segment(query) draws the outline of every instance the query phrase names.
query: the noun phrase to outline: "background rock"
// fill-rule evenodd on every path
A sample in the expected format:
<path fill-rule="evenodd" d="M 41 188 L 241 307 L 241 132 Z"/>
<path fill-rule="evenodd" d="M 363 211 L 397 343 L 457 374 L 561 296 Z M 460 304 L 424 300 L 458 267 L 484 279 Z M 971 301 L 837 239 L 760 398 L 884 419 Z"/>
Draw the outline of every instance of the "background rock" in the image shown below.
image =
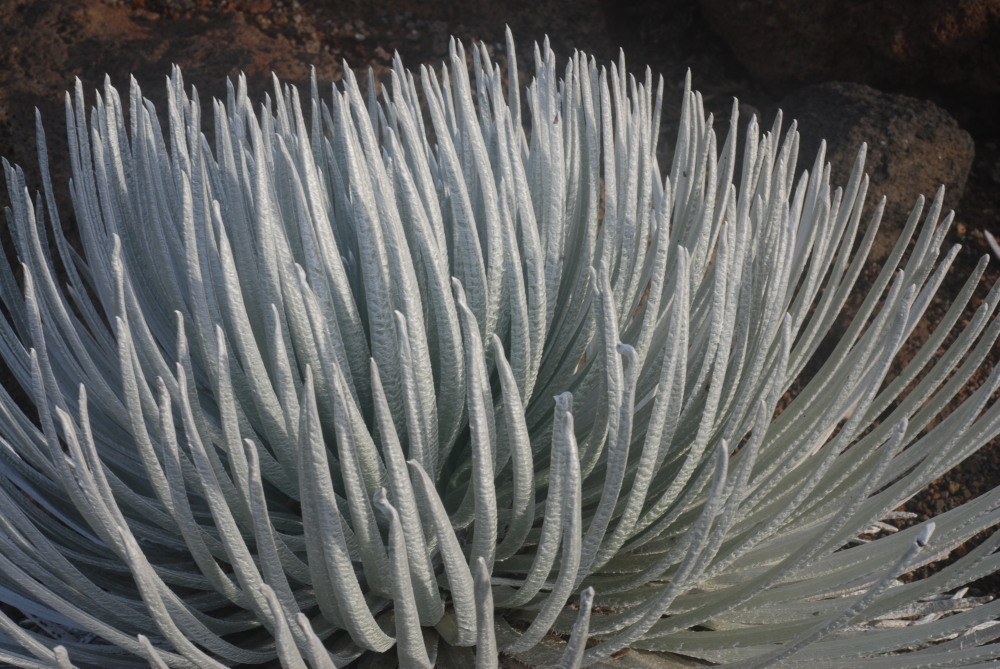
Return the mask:
<path fill-rule="evenodd" d="M 827 141 L 826 160 L 831 163 L 831 182 L 845 185 L 861 143 L 867 143 L 866 171 L 870 176 L 869 201 L 875 204 L 883 194 L 888 198 L 880 232 L 872 251 L 873 258 L 881 259 L 887 256 L 918 196 L 923 193 L 930 200 L 940 184 L 946 186 L 945 211 L 960 200 L 973 162 L 974 148 L 972 137 L 959 127 L 954 118 L 933 103 L 901 95 L 883 93 L 863 84 L 832 82 L 802 88 L 779 101 L 776 106 L 783 110 L 785 124 L 796 118 L 801 136 L 799 170 L 810 168 L 822 139 Z"/>
<path fill-rule="evenodd" d="M 702 8 L 711 23 L 755 78 L 769 84 L 811 83 L 828 80 L 851 80 L 896 88 L 902 85 L 926 89 L 941 87 L 983 95 L 1000 94 L 1000 0 L 909 0 L 890 4 L 873 0 L 846 2 L 839 0 L 701 0 Z"/>

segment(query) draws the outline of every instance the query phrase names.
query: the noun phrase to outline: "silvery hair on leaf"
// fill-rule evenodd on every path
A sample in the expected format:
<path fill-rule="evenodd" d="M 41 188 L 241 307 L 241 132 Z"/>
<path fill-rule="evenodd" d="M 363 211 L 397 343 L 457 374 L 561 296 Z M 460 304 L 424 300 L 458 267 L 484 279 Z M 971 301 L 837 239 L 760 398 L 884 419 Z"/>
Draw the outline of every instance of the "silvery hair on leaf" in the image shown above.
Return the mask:
<path fill-rule="evenodd" d="M 952 216 L 941 218 L 942 196 L 917 204 L 888 259 L 827 356 L 814 359 L 864 269 L 883 206 L 865 212 L 864 148 L 845 187 L 833 189 L 822 148 L 810 171 L 798 175 L 796 126 L 761 133 L 754 119 L 738 141 L 736 106 L 721 146 L 699 95 L 684 87 L 679 133 L 666 177 L 656 157 L 664 85 L 575 53 L 561 74 L 549 45 L 534 48 L 536 78 L 522 91 L 508 32 L 508 85 L 482 45 L 466 51 L 454 40 L 442 70 L 411 73 L 396 59 L 389 84 L 362 91 L 349 69 L 342 88 L 307 96 L 281 83 L 256 111 L 241 76 L 203 120 L 201 103 L 176 70 L 168 83 L 166 127 L 133 80 L 125 105 L 109 82 L 88 110 L 80 83 L 66 102 L 76 239 L 63 234 L 39 123 L 42 194 L 31 195 L 21 169 L 3 163 L 8 191 L 0 348 L 14 382 L 0 400 L 0 662 L 12 667 L 344 667 L 495 667 L 503 656 L 537 667 L 803 666 L 970 666 L 1000 657 L 1000 602 L 968 596 L 962 585 L 999 570 L 998 533 L 926 578 L 900 578 L 999 522 L 1000 487 L 925 523 L 901 523 L 900 505 L 1000 432 L 999 371 L 967 389 L 999 334 L 997 286 L 972 310 L 968 306 L 986 265 L 984 257 L 915 355 L 896 360 L 957 254 L 940 250 Z"/>

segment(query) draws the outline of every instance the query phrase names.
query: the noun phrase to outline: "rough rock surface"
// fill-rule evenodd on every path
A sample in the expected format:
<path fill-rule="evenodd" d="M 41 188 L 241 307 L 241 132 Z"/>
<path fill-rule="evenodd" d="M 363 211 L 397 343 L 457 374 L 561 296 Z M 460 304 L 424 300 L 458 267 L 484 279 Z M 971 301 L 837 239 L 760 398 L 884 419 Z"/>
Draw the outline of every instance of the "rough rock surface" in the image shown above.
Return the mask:
<path fill-rule="evenodd" d="M 846 183 L 861 143 L 867 143 L 866 172 L 870 175 L 869 200 L 876 203 L 883 194 L 888 200 L 883 217 L 882 230 L 873 249 L 873 257 L 881 259 L 887 256 L 917 197 L 922 194 L 930 198 L 942 183 L 946 189 L 945 210 L 960 201 L 974 157 L 974 144 L 971 136 L 959 127 L 953 117 L 933 103 L 901 95 L 883 93 L 864 84 L 837 82 L 829 82 L 800 89 L 776 103 L 783 112 L 785 121 L 797 120 L 801 136 L 799 170 L 810 168 L 822 140 L 827 140 L 826 159 L 832 165 L 831 180 L 835 185 Z"/>
<path fill-rule="evenodd" d="M 748 70 L 761 81 L 773 84 L 804 83 L 845 79 L 870 83 L 898 85 L 901 78 L 906 84 L 943 86 L 956 90 L 1000 95 L 1000 0 L 910 0 L 893 4 L 875 1 L 847 2 L 840 0 L 701 0 L 703 11 Z"/>

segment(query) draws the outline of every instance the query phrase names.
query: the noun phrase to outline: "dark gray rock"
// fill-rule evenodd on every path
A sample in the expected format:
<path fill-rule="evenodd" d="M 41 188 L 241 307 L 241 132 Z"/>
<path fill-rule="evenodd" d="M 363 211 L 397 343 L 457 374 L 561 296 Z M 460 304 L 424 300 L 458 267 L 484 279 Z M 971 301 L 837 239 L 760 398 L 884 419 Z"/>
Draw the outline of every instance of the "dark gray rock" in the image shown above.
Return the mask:
<path fill-rule="evenodd" d="M 954 206 L 961 198 L 974 156 L 973 140 L 946 111 L 930 102 L 900 95 L 884 93 L 863 84 L 829 82 L 800 89 L 778 102 L 786 121 L 798 120 L 801 139 L 799 169 L 810 168 L 821 140 L 827 139 L 827 160 L 832 164 L 832 181 L 834 185 L 845 185 L 859 147 L 863 142 L 868 144 L 866 171 L 872 178 L 867 201 L 873 206 L 883 194 L 888 199 L 880 233 L 873 250 L 873 258 L 885 258 L 919 194 L 932 198 L 939 185 L 946 186 L 945 206 Z"/>

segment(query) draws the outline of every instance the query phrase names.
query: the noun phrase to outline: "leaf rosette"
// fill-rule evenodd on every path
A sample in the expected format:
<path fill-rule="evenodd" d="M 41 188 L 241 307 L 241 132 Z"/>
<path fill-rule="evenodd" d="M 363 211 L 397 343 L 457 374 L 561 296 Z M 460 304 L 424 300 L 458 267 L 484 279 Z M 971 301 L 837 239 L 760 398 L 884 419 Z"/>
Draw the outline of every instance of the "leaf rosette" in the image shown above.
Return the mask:
<path fill-rule="evenodd" d="M 441 71 L 407 72 L 397 57 L 389 84 L 363 92 L 348 68 L 341 88 L 303 100 L 280 82 L 255 113 L 242 76 L 212 108 L 211 132 L 204 135 L 200 101 L 173 72 L 164 127 L 133 80 L 126 107 L 109 83 L 88 113 L 81 84 L 66 102 L 77 240 L 63 234 L 39 123 L 43 193 L 33 200 L 20 170 L 5 163 L 11 262 L 0 267 L 2 356 L 28 403 L 0 394 L 0 600 L 0 661 L 19 667 L 216 667 L 277 662 L 288 668 L 347 666 L 496 666 L 499 654 L 541 666 L 765 666 L 786 661 L 816 667 L 896 666 L 967 666 L 998 657 L 997 604 L 953 590 L 998 568 L 997 534 L 926 579 L 899 579 L 999 521 L 1000 488 L 926 522 L 898 530 L 899 505 L 999 433 L 996 372 L 950 409 L 997 339 L 997 288 L 965 315 L 987 261 L 980 262 L 916 356 L 896 360 L 958 252 L 941 249 L 952 215 L 942 216 L 942 195 L 917 203 L 895 248 L 826 356 L 816 356 L 857 284 L 883 208 L 863 212 L 868 186 L 862 149 L 846 187 L 833 189 L 822 148 L 811 170 L 796 176 L 798 135 L 750 122 L 740 146 L 735 107 L 722 145 L 688 81 L 668 177 L 656 159 L 664 85 L 575 53 L 561 74 L 549 46 L 535 47 L 536 78 L 521 92 L 509 33 L 507 78 L 481 45 L 467 55 L 456 41 Z"/>

